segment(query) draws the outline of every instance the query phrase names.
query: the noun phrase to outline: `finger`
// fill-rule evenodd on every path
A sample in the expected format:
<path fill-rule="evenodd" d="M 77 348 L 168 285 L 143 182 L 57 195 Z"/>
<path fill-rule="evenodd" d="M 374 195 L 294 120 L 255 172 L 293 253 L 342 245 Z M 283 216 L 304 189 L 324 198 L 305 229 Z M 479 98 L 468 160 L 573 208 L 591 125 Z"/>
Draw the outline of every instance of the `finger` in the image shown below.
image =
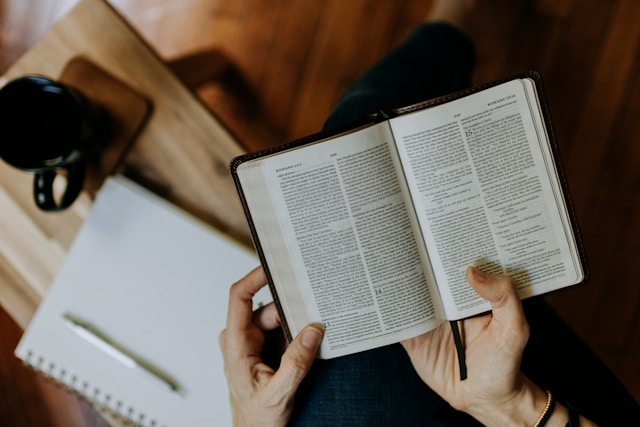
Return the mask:
<path fill-rule="evenodd" d="M 268 331 L 273 330 L 281 326 L 279 315 L 275 306 L 275 304 L 271 303 L 257 310 L 253 314 L 253 321 L 260 329 L 264 331 Z"/>
<path fill-rule="evenodd" d="M 253 296 L 266 284 L 266 279 L 262 267 L 257 267 L 233 285 L 230 290 L 227 318 L 227 328 L 235 328 L 244 329 L 251 326 L 253 313 L 252 300 Z"/>
<path fill-rule="evenodd" d="M 295 393 L 300 383 L 306 375 L 311 367 L 316 356 L 324 335 L 324 329 L 322 325 L 316 324 L 312 324 L 303 329 L 291 343 L 283 355 L 279 369 L 275 374 L 270 384 L 276 389 L 286 395 Z"/>
<path fill-rule="evenodd" d="M 512 322 L 524 320 L 524 314 L 520 300 L 515 288 L 510 278 L 506 276 L 499 276 L 486 273 L 475 267 L 468 267 L 466 274 L 467 279 L 469 283 L 480 296 L 488 301 L 491 305 L 494 318 Z"/>

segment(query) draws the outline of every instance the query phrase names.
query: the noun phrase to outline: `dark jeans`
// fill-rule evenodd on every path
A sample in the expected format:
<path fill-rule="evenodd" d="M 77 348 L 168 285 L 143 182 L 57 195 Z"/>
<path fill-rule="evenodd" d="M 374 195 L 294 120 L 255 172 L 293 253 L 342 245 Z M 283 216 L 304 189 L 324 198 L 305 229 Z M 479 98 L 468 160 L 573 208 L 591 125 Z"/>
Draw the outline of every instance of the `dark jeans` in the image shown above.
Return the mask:
<path fill-rule="evenodd" d="M 456 411 L 422 382 L 415 372 L 403 348 L 398 344 L 336 359 L 316 362 L 297 394 L 292 425 L 319 426 L 478 426 L 477 422 L 465 414 Z M 326 122 L 325 130 L 347 124 L 379 110 L 403 106 L 469 87 L 474 61 L 474 50 L 470 40 L 463 34 L 446 24 L 426 24 L 417 28 L 405 43 L 391 53 L 367 72 L 348 90 Z M 640 408 L 619 382 L 592 352 L 541 298 L 533 298 L 523 302 L 531 329 L 531 336 L 524 354 L 522 369 L 526 375 L 541 387 L 550 389 L 558 400 L 571 403 L 581 413 L 602 425 L 640 425 Z"/>
<path fill-rule="evenodd" d="M 469 87 L 475 59 L 474 47 L 466 35 L 444 24 L 430 24 L 417 27 L 405 42 L 376 64 L 364 74 L 348 89 L 326 121 L 324 128 L 329 129 L 350 123 L 367 115 L 385 109 L 401 107 L 461 90 Z"/>

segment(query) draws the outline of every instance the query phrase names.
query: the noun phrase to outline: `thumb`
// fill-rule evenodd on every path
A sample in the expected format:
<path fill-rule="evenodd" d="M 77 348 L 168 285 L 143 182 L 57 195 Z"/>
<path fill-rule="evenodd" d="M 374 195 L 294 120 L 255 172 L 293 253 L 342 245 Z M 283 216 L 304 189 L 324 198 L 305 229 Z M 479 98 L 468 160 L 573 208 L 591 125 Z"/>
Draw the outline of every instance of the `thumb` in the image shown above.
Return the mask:
<path fill-rule="evenodd" d="M 324 335 L 324 327 L 319 324 L 311 324 L 303 329 L 287 348 L 282 357 L 280 366 L 278 370 L 274 375 L 272 382 L 276 389 L 286 393 L 295 393 L 300 383 L 306 375 L 311 367 L 314 361 Z"/>
<path fill-rule="evenodd" d="M 510 278 L 506 276 L 500 276 L 486 273 L 475 267 L 467 267 L 466 276 L 469 283 L 477 293 L 491 304 L 493 317 L 496 318 L 511 321 L 524 321 L 524 314 L 520 300 L 516 290 Z"/>

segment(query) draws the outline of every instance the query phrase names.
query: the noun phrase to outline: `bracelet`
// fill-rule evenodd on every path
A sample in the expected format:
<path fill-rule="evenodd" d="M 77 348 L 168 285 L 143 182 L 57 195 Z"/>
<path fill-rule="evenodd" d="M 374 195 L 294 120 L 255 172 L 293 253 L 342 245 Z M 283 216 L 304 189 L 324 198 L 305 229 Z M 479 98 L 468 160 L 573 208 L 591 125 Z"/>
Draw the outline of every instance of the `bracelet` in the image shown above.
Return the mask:
<path fill-rule="evenodd" d="M 545 407 L 542 413 L 536 422 L 535 427 L 540 427 L 544 426 L 551 416 L 553 412 L 555 405 L 555 401 L 552 394 L 549 390 L 546 390 L 547 398 L 547 402 Z"/>

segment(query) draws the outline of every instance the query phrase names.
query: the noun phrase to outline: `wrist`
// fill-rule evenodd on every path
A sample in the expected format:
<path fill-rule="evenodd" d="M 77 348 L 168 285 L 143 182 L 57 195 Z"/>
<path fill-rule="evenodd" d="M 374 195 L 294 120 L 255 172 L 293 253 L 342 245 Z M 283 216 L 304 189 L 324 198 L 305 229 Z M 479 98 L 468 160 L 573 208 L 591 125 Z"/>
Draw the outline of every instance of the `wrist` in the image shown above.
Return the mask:
<path fill-rule="evenodd" d="M 545 410 L 548 402 L 548 396 L 546 392 L 534 384 L 527 378 L 523 376 L 520 385 L 513 395 L 498 402 L 494 402 L 488 405 L 480 406 L 468 412 L 485 425 L 524 426 L 530 427 L 535 425 Z M 549 417 L 544 425 L 546 427 L 565 427 L 568 419 L 565 408 L 556 402 L 555 406 L 551 412 Z"/>

